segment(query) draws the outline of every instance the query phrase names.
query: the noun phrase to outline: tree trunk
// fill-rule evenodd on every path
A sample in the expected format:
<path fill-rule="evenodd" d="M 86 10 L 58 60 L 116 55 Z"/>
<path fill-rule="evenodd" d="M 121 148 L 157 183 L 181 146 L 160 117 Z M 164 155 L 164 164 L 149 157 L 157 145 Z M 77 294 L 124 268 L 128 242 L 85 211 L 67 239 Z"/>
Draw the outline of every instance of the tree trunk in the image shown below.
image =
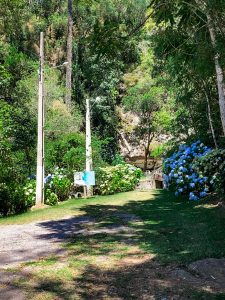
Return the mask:
<path fill-rule="evenodd" d="M 213 122 L 211 114 L 211 109 L 209 100 L 208 95 L 206 95 L 207 103 L 208 117 L 211 131 L 214 143 L 216 148 L 218 148 L 218 146 L 217 142 L 214 128 L 213 123 Z"/>
<path fill-rule="evenodd" d="M 73 14 L 72 4 L 72 0 L 68 0 L 68 25 L 67 44 L 67 61 L 68 63 L 66 69 L 66 91 L 65 102 L 70 108 L 71 106 L 72 86 L 72 56 L 73 30 L 73 18 L 72 14 Z"/>
<path fill-rule="evenodd" d="M 206 85 L 203 80 L 204 90 L 205 94 L 207 103 L 207 109 L 209 122 L 210 128 L 212 135 L 215 147 L 215 148 L 219 148 L 218 147 L 217 141 L 214 128 L 213 123 L 211 111 L 209 96 L 207 92 Z"/>
<path fill-rule="evenodd" d="M 151 141 L 153 137 L 153 136 L 151 137 L 150 127 L 148 130 L 147 143 L 144 150 L 144 163 L 143 172 L 146 172 L 147 171 L 148 161 L 149 149 Z"/>
<path fill-rule="evenodd" d="M 148 158 L 149 148 L 146 148 L 145 146 L 144 159 L 144 163 L 143 172 L 145 173 L 147 169 L 148 162 Z"/>
<path fill-rule="evenodd" d="M 207 12 L 208 27 L 210 35 L 212 45 L 215 51 L 214 59 L 216 72 L 217 82 L 219 99 L 219 103 L 221 119 L 223 131 L 223 135 L 225 136 L 225 89 L 224 76 L 222 68 L 219 61 L 219 54 L 216 49 L 216 34 L 213 22 L 211 16 Z"/>

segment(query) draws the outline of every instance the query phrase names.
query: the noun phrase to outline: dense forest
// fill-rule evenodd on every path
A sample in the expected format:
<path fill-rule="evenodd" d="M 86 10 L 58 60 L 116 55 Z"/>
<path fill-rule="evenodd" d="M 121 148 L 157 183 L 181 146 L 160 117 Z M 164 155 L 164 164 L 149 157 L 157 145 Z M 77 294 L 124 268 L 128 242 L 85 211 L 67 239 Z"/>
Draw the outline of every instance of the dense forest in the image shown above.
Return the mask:
<path fill-rule="evenodd" d="M 224 76 L 225 62 L 225 2 L 221 0 L 161 0 L 53 0 L 0 0 L 0 198 L 2 203 L 14 193 L 13 199 L 18 199 L 19 186 L 24 186 L 27 178 L 36 173 L 37 115 L 39 52 L 40 31 L 44 33 L 45 62 L 44 74 L 45 78 L 44 96 L 45 102 L 45 173 L 51 173 L 57 167 L 67 170 L 68 174 L 85 169 L 85 105 L 87 97 L 91 99 L 92 109 L 91 115 L 93 158 L 94 169 L 109 165 L 114 165 L 121 160 L 119 141 L 121 129 L 127 131 L 133 140 L 143 144 L 145 160 L 152 155 L 162 155 L 165 150 L 177 149 L 181 143 L 190 143 L 199 140 L 211 148 L 223 148 L 225 144 L 225 80 Z M 122 120 L 121 111 L 138 117 L 138 124 L 131 126 Z M 159 145 L 152 151 L 151 144 L 154 138 L 165 134 L 168 138 L 166 144 Z"/>

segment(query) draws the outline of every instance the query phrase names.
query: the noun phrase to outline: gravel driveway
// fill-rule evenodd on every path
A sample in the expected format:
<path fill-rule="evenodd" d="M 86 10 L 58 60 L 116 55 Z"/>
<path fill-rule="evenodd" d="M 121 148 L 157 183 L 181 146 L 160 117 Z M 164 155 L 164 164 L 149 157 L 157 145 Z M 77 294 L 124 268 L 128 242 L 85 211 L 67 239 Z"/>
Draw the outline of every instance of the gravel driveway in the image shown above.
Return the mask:
<path fill-rule="evenodd" d="M 64 248 L 62 243 L 77 234 L 88 235 L 94 235 L 99 233 L 116 234 L 121 231 L 125 232 L 129 235 L 132 234 L 132 230 L 126 226 L 115 224 L 101 228 L 95 228 L 95 219 L 88 216 L 83 216 L 71 217 L 64 218 L 64 219 L 31 223 L 20 225 L 12 225 L 0 226 L 0 300 L 23 300 L 27 298 L 23 291 L 13 284 L 14 280 L 19 279 L 22 275 L 17 271 L 12 271 L 8 272 L 6 268 L 13 268 L 23 263 L 49 257 L 55 255 L 59 256 L 66 253 L 66 248 Z M 125 221 L 133 221 L 137 219 L 135 216 L 127 214 L 118 214 L 116 215 Z"/>
<path fill-rule="evenodd" d="M 21 225 L 9 225 L 0 227 L 0 269 L 12 267 L 20 263 L 35 260 L 52 255 L 58 255 L 62 254 L 66 251 L 61 244 L 64 240 L 69 238 L 73 235 L 82 231 L 84 226 L 92 221 L 89 217 L 72 217 L 64 219 L 53 221 L 38 222 Z"/>

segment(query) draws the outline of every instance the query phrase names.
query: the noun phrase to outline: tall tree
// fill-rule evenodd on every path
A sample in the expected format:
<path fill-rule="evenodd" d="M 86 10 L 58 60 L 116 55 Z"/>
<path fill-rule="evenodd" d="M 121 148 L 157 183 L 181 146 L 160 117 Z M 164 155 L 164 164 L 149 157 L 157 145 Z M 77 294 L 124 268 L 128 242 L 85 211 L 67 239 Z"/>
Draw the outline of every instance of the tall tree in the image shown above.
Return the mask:
<path fill-rule="evenodd" d="M 218 90 L 219 102 L 221 118 L 222 125 L 224 137 L 225 135 L 225 87 L 224 74 L 220 61 L 220 54 L 217 50 L 216 32 L 215 29 L 212 17 L 211 18 L 210 12 L 207 12 L 207 17 L 209 33 L 210 33 L 211 41 L 214 51 L 214 56 L 215 66 L 217 81 Z"/>
<path fill-rule="evenodd" d="M 173 41 L 169 41 L 164 49 L 164 54 L 166 53 L 167 59 L 173 57 L 183 56 L 183 60 L 180 66 L 180 71 L 188 70 L 186 67 L 195 61 L 199 63 L 192 67 L 195 77 L 202 77 L 202 79 L 216 78 L 216 84 L 218 92 L 218 100 L 223 134 L 225 137 L 225 86 L 222 62 L 224 58 L 221 43 L 224 44 L 224 34 L 221 29 L 222 16 L 224 16 L 224 1 L 200 0 L 194 0 L 188 1 L 182 0 L 172 1 L 157 1 L 153 0 L 151 4 L 154 12 L 155 19 L 157 20 L 157 24 L 163 24 L 161 30 L 169 40 L 170 35 L 177 36 Z M 211 74 L 204 71 L 206 64 L 210 66 L 214 62 L 214 70 Z M 204 88 L 200 87 L 203 93 L 204 93 Z M 209 59 L 210 60 L 206 61 L 207 54 Z M 192 52 L 194 48 L 196 52 Z M 192 82 L 194 80 L 189 78 Z"/>
<path fill-rule="evenodd" d="M 144 164 L 143 171 L 146 172 L 148 165 L 148 160 L 150 152 L 150 146 L 153 139 L 157 133 L 158 127 L 156 124 L 156 114 L 159 110 L 161 105 L 162 89 L 159 87 L 154 86 L 148 82 L 143 83 L 139 83 L 133 87 L 129 89 L 126 95 L 123 100 L 123 104 L 126 110 L 132 112 L 137 115 L 139 119 L 138 123 L 134 129 L 134 134 L 138 144 L 143 144 L 144 152 Z"/>

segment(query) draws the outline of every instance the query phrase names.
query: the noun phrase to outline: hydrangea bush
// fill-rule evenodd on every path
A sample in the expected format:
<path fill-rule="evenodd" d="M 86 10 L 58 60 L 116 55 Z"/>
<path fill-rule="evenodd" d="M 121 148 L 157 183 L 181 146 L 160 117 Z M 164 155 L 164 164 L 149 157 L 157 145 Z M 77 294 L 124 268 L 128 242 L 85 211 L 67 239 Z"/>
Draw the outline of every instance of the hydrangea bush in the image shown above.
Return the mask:
<path fill-rule="evenodd" d="M 208 154 L 201 158 L 197 158 L 194 163 L 194 168 L 197 172 L 205 174 L 208 178 L 209 186 L 211 191 L 215 192 L 222 195 L 225 195 L 225 150 L 221 149 L 215 149 L 208 153 Z"/>
<path fill-rule="evenodd" d="M 139 183 L 142 174 L 141 170 L 131 165 L 127 164 L 117 164 L 119 165 L 108 167 L 100 168 L 98 174 L 98 185 L 100 189 L 100 193 L 105 195 L 134 190 L 136 185 Z"/>
<path fill-rule="evenodd" d="M 45 199 L 44 197 L 45 204 L 52 206 L 58 204 L 58 196 L 53 192 L 49 189 L 45 189 Z"/>
<path fill-rule="evenodd" d="M 18 183 L 12 184 L 13 185 L 8 185 L 5 183 L 0 183 L 0 215 L 6 216 L 11 214 L 15 214 L 24 212 L 29 209 L 32 205 L 30 202 L 25 199 L 23 190 Z"/>
<path fill-rule="evenodd" d="M 206 196 L 209 190 L 208 177 L 204 176 L 202 172 L 196 172 L 193 163 L 196 158 L 201 158 L 205 156 L 211 152 L 211 149 L 206 146 L 199 141 L 198 141 L 189 146 L 185 145 L 181 145 L 178 151 L 164 161 L 164 173 L 165 185 L 170 189 L 174 190 L 176 196 L 183 195 L 188 195 L 190 200 L 198 200 Z"/>
<path fill-rule="evenodd" d="M 53 192 L 56 194 L 59 201 L 63 201 L 68 199 L 71 187 L 71 180 L 68 178 L 64 169 L 56 167 L 53 173 L 54 174 L 48 174 L 48 175 L 45 179 L 46 186 Z"/>
<path fill-rule="evenodd" d="M 32 179 L 29 179 L 26 183 L 26 184 L 23 189 L 24 191 L 24 196 L 25 200 L 29 205 L 29 207 L 33 207 L 31 206 L 35 205 L 36 191 L 36 180 Z"/>
<path fill-rule="evenodd" d="M 50 205 L 55 205 L 59 202 L 57 201 L 62 201 L 68 199 L 71 186 L 71 182 L 70 180 L 65 173 L 65 170 L 60 168 L 56 167 L 53 173 L 54 174 L 48 174 L 44 181 L 45 181 L 45 191 L 44 200 L 45 204 Z M 36 191 L 36 180 L 32 179 L 28 179 L 23 189 L 23 197 L 27 207 L 29 208 L 35 205 Z"/>
<path fill-rule="evenodd" d="M 26 184 L 23 189 L 24 191 L 24 201 L 25 203 L 27 208 L 29 208 L 35 205 L 36 195 L 36 180 L 32 179 L 28 179 Z M 44 199 L 45 204 L 50 205 L 56 205 L 58 202 L 58 196 L 50 189 L 48 185 L 45 185 L 45 189 L 44 194 L 45 192 Z M 45 180 L 46 182 L 46 179 Z"/>

